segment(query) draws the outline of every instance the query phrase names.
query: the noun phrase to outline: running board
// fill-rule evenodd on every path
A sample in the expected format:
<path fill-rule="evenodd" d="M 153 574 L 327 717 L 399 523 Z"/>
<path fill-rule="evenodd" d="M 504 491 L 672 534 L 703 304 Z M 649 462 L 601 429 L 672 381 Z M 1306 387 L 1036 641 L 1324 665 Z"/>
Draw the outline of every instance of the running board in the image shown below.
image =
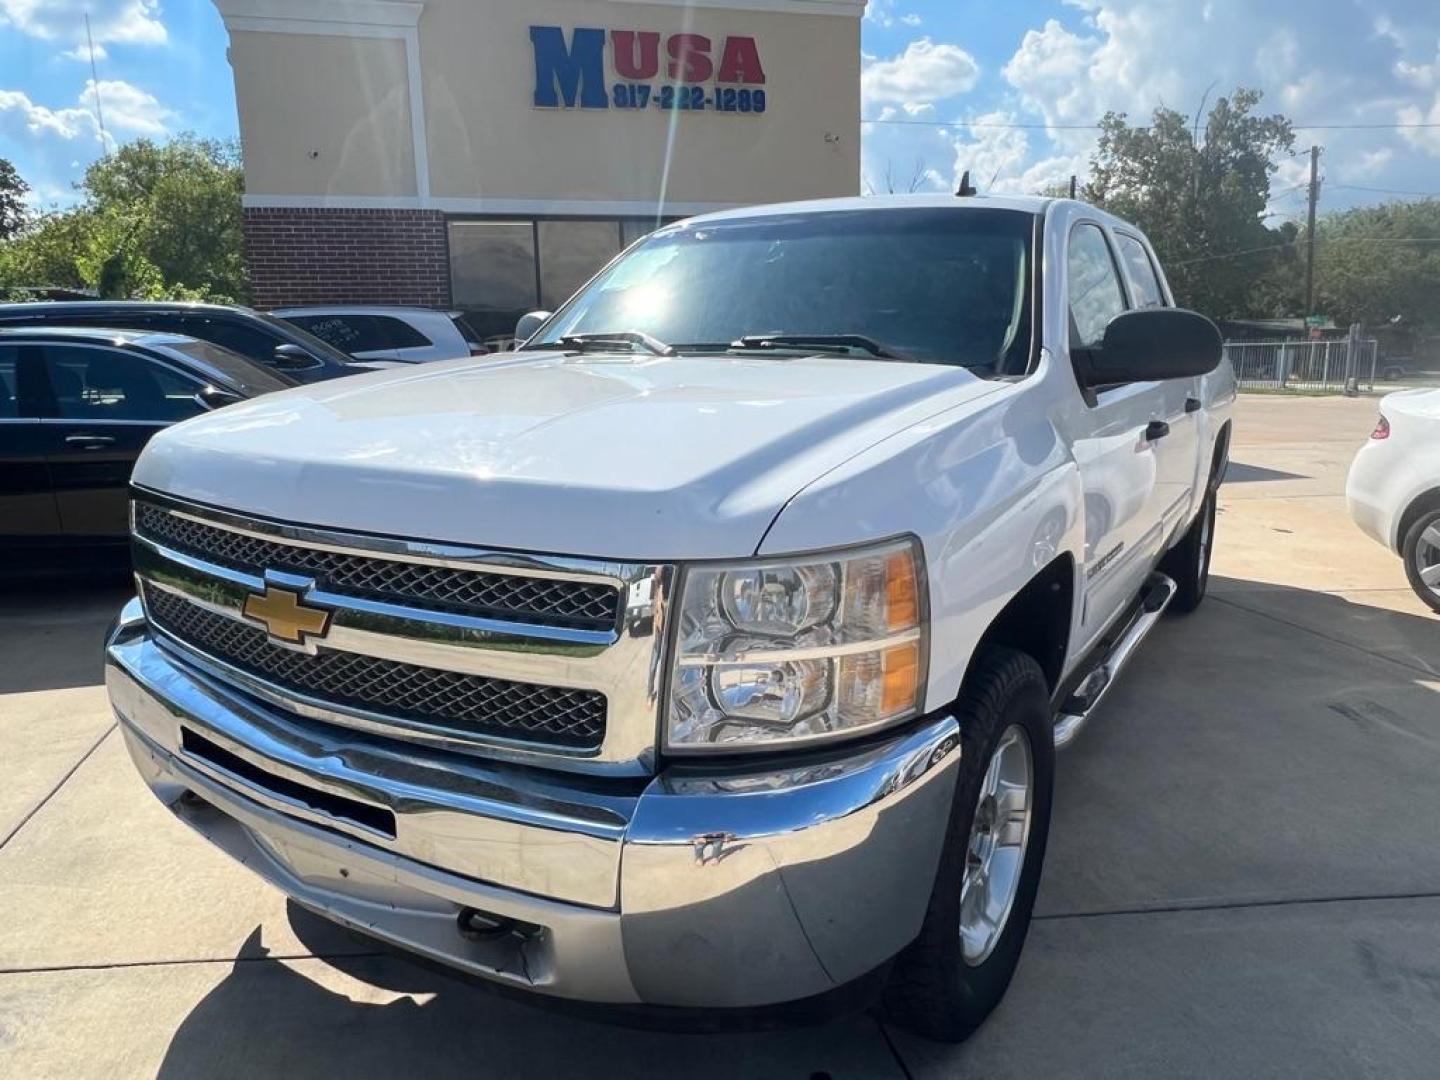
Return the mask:
<path fill-rule="evenodd" d="M 1141 592 L 1139 606 L 1131 622 L 1112 648 L 1063 703 L 1055 720 L 1053 730 L 1054 746 L 1059 749 L 1069 745 L 1077 737 L 1095 708 L 1104 697 L 1138 646 L 1153 628 L 1174 596 L 1177 588 L 1173 580 L 1157 571 L 1148 578 Z"/>

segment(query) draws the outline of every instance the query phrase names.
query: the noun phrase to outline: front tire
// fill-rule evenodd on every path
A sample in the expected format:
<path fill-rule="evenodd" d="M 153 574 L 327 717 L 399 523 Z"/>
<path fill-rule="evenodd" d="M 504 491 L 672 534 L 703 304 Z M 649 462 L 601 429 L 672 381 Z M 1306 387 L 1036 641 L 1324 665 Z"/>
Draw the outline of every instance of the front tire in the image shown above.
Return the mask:
<path fill-rule="evenodd" d="M 1210 488 L 1194 521 L 1178 544 L 1162 559 L 1159 569 L 1176 583 L 1176 592 L 1167 609 L 1172 614 L 1187 614 L 1197 609 L 1207 593 L 1216 519 L 1217 494 L 1214 488 Z"/>
<path fill-rule="evenodd" d="M 888 1018 L 924 1037 L 959 1043 L 977 1029 L 1002 998 L 1016 968 L 1029 927 L 1048 837 L 1054 769 L 1053 727 L 1048 682 L 1031 657 L 1010 649 L 981 647 L 956 704 L 962 756 L 949 827 L 929 905 L 919 936 L 897 959 L 886 988 L 884 1006 Z"/>
<path fill-rule="evenodd" d="M 1433 510 L 1421 515 L 1408 529 L 1401 546 L 1407 577 L 1417 596 L 1433 610 L 1440 614 L 1440 510 Z"/>

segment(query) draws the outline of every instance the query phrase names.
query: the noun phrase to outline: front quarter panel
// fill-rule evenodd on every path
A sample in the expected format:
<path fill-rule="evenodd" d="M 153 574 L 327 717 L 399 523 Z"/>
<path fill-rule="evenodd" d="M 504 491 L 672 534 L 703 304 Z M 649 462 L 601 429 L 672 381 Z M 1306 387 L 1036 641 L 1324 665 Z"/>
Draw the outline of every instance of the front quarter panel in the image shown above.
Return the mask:
<path fill-rule="evenodd" d="M 930 602 L 931 638 L 926 710 L 938 709 L 955 698 L 974 648 L 994 618 L 1038 570 L 1066 551 L 1082 566 L 1083 526 L 1080 477 L 1072 456 L 1051 421 L 1054 394 L 1048 357 L 1028 380 L 900 431 L 808 485 L 788 503 L 762 542 L 759 555 L 780 555 L 864 542 L 909 533 L 919 536 L 924 549 Z"/>

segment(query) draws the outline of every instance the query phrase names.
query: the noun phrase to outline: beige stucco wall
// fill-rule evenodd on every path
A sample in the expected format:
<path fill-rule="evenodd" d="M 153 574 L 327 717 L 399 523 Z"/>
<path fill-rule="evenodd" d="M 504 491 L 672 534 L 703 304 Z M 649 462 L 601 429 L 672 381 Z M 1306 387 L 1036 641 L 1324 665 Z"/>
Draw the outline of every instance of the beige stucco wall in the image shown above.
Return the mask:
<path fill-rule="evenodd" d="M 859 192 L 859 19 L 844 16 L 787 14 L 583 0 L 429 0 L 419 24 L 432 191 L 434 195 L 515 198 L 657 200 L 663 194 L 674 203 L 743 203 Z M 670 115 L 656 110 L 544 110 L 533 107 L 534 66 L 528 28 L 533 25 L 581 26 L 658 30 L 663 40 L 676 31 L 710 36 L 717 52 L 728 33 L 755 36 L 766 75 L 767 112 L 758 116 L 676 112 L 672 139 Z"/>
<path fill-rule="evenodd" d="M 404 41 L 392 39 L 231 31 L 230 57 L 235 77 L 247 191 L 273 195 L 412 196 L 417 194 Z"/>
<path fill-rule="evenodd" d="M 555 212 L 583 212 L 586 204 L 664 203 L 678 208 L 858 193 L 859 181 L 859 19 L 853 16 L 593 0 L 425 0 L 416 29 L 430 195 L 442 209 L 485 211 L 493 200 L 555 203 Z M 249 19 L 231 24 L 231 45 L 249 196 L 415 197 L 417 186 L 403 30 L 384 37 L 310 33 L 259 30 Z M 663 41 L 674 32 L 705 34 L 713 40 L 715 61 L 728 34 L 755 37 L 766 74 L 767 111 L 763 115 L 534 108 L 535 68 L 528 28 L 533 25 L 578 26 L 659 31 Z M 267 0 L 215 0 L 228 19 L 235 9 Z M 615 80 L 607 49 L 607 86 Z"/>

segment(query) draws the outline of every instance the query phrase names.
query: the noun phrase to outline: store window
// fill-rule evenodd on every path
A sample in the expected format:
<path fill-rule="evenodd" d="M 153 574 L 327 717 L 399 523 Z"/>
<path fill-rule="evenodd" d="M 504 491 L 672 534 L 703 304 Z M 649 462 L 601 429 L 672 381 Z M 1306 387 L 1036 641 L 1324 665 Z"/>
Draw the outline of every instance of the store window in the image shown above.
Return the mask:
<path fill-rule="evenodd" d="M 619 223 L 614 220 L 553 220 L 538 222 L 541 307 L 554 311 L 608 262 L 620 249 Z"/>
<path fill-rule="evenodd" d="M 468 313 L 471 323 L 480 334 L 487 337 L 510 332 L 519 316 L 538 307 L 534 222 L 528 221 L 458 221 L 449 223 L 449 241 L 453 303 Z"/>
<path fill-rule="evenodd" d="M 653 218 L 643 218 L 641 219 L 625 219 L 620 222 L 622 247 L 627 247 L 632 243 L 659 228 L 660 224 Z"/>

